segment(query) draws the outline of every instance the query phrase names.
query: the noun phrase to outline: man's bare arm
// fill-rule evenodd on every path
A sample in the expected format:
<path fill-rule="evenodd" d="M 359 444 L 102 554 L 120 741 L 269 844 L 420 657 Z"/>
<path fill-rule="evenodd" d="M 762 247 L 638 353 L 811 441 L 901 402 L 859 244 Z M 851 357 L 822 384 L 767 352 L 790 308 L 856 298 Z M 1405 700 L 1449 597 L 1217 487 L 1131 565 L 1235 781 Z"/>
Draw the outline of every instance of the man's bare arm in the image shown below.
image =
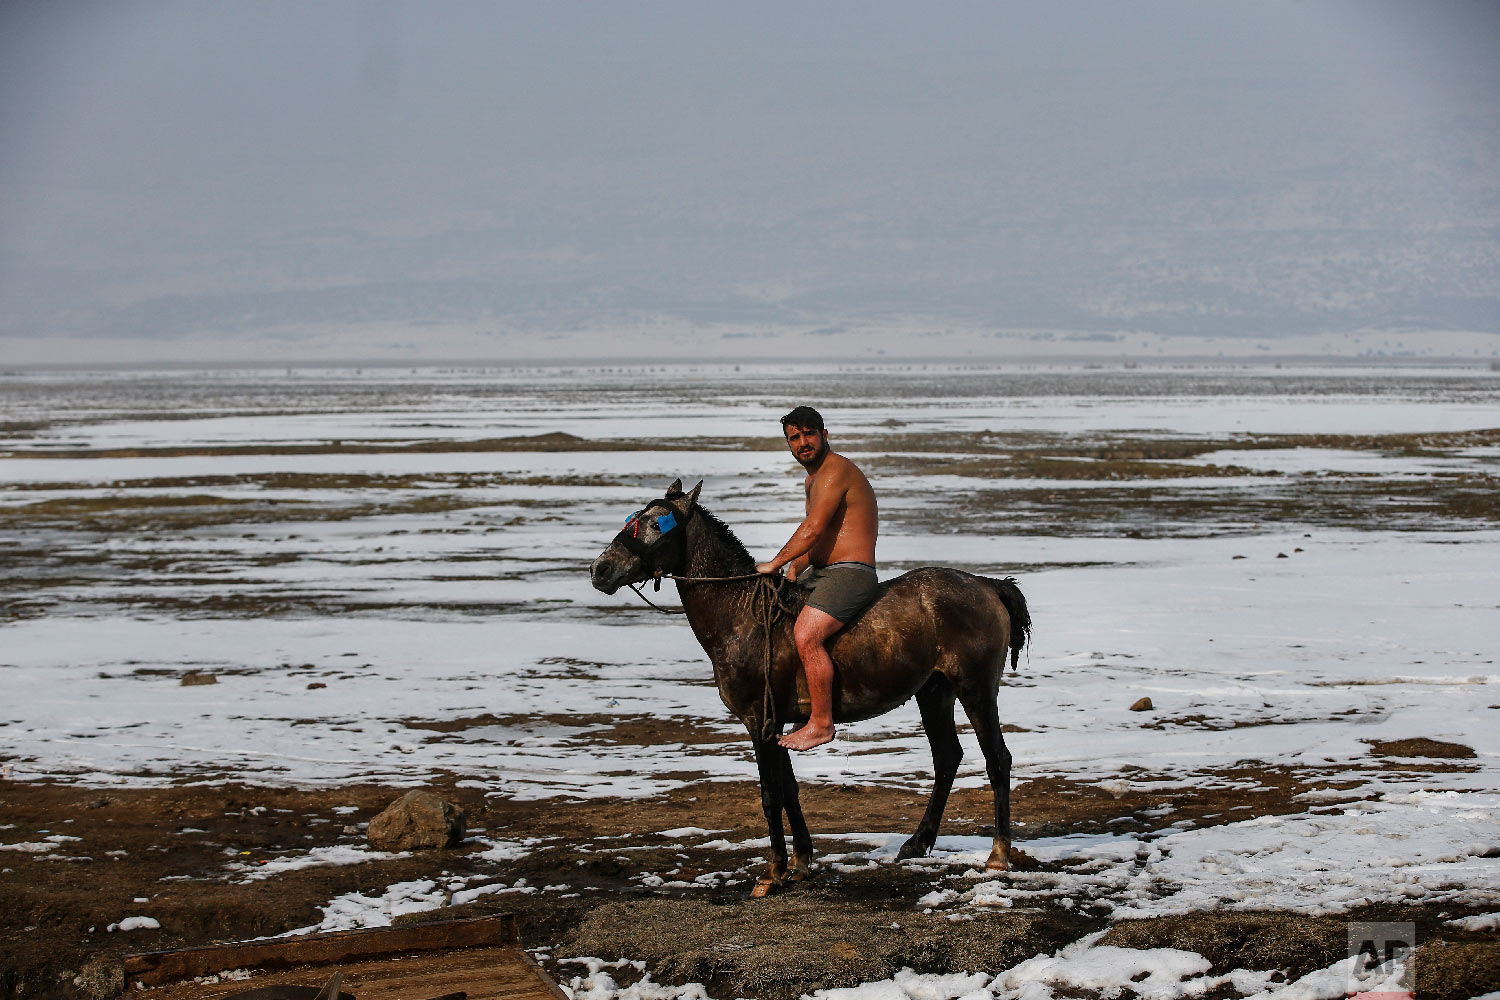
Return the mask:
<path fill-rule="evenodd" d="M 774 573 L 783 566 L 801 559 L 800 567 L 805 567 L 807 553 L 817 544 L 837 513 L 847 491 L 847 486 L 844 477 L 829 477 L 829 481 L 825 483 L 815 479 L 810 490 L 807 515 L 788 541 L 771 561 L 757 564 L 756 571 L 762 573 Z"/>

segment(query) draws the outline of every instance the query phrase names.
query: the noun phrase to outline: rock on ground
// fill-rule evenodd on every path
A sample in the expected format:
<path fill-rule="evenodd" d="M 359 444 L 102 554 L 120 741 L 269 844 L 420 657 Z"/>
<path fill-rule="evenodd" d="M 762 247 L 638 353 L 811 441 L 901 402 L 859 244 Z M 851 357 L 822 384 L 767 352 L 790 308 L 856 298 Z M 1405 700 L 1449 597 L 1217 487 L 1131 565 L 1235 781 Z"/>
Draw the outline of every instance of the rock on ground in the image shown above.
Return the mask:
<path fill-rule="evenodd" d="M 391 804 L 369 823 L 368 840 L 375 849 L 393 851 L 432 848 L 454 847 L 462 842 L 466 829 L 466 814 L 461 808 L 430 792 L 413 789 Z"/>

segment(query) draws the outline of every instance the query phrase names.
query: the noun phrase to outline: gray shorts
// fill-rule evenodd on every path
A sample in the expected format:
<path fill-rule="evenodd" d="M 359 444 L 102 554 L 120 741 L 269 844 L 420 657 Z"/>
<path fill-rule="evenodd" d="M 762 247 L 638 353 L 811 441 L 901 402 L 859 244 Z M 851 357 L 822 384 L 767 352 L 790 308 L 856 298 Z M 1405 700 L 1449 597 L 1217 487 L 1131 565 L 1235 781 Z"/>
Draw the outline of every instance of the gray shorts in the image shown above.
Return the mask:
<path fill-rule="evenodd" d="M 797 584 L 811 589 L 807 601 L 808 605 L 823 611 L 842 623 L 846 623 L 867 607 L 878 595 L 878 577 L 874 567 L 866 563 L 849 561 L 834 563 L 824 567 L 811 567 L 798 576 Z"/>

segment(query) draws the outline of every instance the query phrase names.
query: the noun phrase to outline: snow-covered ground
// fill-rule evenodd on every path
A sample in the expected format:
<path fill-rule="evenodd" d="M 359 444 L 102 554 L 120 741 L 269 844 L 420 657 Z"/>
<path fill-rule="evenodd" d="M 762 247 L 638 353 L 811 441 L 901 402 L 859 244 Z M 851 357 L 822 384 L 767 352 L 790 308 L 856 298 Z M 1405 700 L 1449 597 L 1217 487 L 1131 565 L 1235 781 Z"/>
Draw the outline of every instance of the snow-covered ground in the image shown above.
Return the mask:
<path fill-rule="evenodd" d="M 147 617 L 46 617 L 6 624 L 0 673 L 11 696 L 0 710 L 1 733 L 18 774 L 66 774 L 92 782 L 138 781 L 201 769 L 257 780 L 340 782 L 363 776 L 416 783 L 435 770 L 463 771 L 515 796 L 654 794 L 672 783 L 641 773 L 637 750 L 580 740 L 598 718 L 543 727 L 528 717 L 670 715 L 738 732 L 720 703 L 701 651 L 682 622 L 634 613 L 602 621 L 581 611 L 430 620 L 379 617 L 235 619 Z M 1445 535 L 1406 532 L 1377 538 L 1325 530 L 1314 534 L 1171 540 L 954 540 L 968 558 L 984 562 L 1108 560 L 1108 565 L 1034 573 L 1021 581 L 1035 615 L 1036 643 L 1001 692 L 1001 716 L 1031 730 L 1009 736 L 1018 781 L 1041 775 L 1102 779 L 1136 766 L 1160 778 L 1250 761 L 1325 767 L 1367 760 L 1370 741 L 1420 737 L 1463 743 L 1480 753 L 1481 771 L 1442 777 L 1444 787 L 1493 788 L 1490 764 L 1500 753 L 1500 672 L 1495 665 L 1498 531 Z M 849 730 L 858 740 L 799 760 L 799 772 L 811 780 L 926 783 L 928 750 L 912 704 Z M 568 573 L 496 582 L 471 563 L 462 582 L 371 580 L 368 566 L 344 573 L 331 556 L 323 576 L 306 584 L 322 591 L 376 587 L 384 597 L 433 587 L 447 600 L 553 601 L 552 608 L 636 599 L 599 597 Z M 701 756 L 690 747 L 665 746 L 651 753 L 661 771 L 744 779 L 755 774 L 746 752 Z M 528 723 L 525 734 L 502 722 L 468 729 L 462 742 L 403 721 L 465 719 L 488 714 Z M 959 783 L 983 783 L 982 758 L 971 744 Z M 181 674 L 190 669 L 216 673 L 217 684 L 182 687 Z M 1160 717 L 1201 717 L 1194 725 L 1142 728 Z M 1149 695 L 1158 710 L 1145 720 L 1128 706 Z M 556 559 L 590 556 L 582 537 Z M 849 754 L 874 743 L 894 752 Z M 885 548 L 900 552 L 908 540 L 895 538 Z M 278 593 L 299 581 L 271 581 Z"/>
<path fill-rule="evenodd" d="M 590 590 L 585 568 L 628 514 L 675 477 L 706 480 L 703 499 L 756 553 L 775 551 L 799 518 L 797 467 L 779 450 L 735 450 L 728 439 L 776 437 L 779 413 L 805 399 L 823 407 L 834 437 L 992 430 L 1145 437 L 1446 432 L 1500 426 L 1500 377 L 1487 373 L 1287 371 L 1268 369 L 1214 372 L 829 372 L 780 380 L 772 370 L 361 374 L 100 375 L 98 390 L 62 374 L 0 379 L 0 512 L 20 513 L 0 535 L 0 552 L 39 548 L 97 558 L 111 569 L 48 581 L 48 612 L 0 622 L 0 756 L 12 776 L 107 784 L 193 779 L 332 784 L 357 779 L 416 784 L 443 770 L 514 797 L 655 795 L 691 775 L 753 781 L 746 745 L 629 747 L 588 738 L 615 719 L 664 715 L 735 733 L 686 625 Z M 1093 900 L 1121 917 L 1256 905 L 1331 913 L 1366 901 L 1448 901 L 1500 908 L 1500 531 L 1493 519 L 1373 530 L 1366 524 L 1238 523 L 1168 538 L 1132 538 L 1113 524 L 1063 536 L 993 532 L 993 514 L 959 507 L 925 528 L 922 512 L 945 503 L 945 490 L 1049 489 L 1064 508 L 1081 481 L 902 476 L 875 483 L 890 521 L 878 550 L 884 564 L 956 563 L 1000 576 L 1016 566 L 1035 619 L 1035 642 L 1000 694 L 1018 783 L 1039 777 L 1194 785 L 1237 765 L 1297 766 L 1336 775 L 1372 763 L 1371 742 L 1424 737 L 1473 749 L 1461 768 L 1371 780 L 1335 805 L 1198 830 L 1187 824 L 1151 835 L 1024 842 L 1043 860 L 1070 859 L 1066 872 L 976 877 L 987 842 L 941 839 L 927 908 L 953 914 L 1044 899 Z M 352 519 L 288 518 L 114 534 L 25 520 L 25 507 L 131 496 L 346 505 L 370 498 L 364 486 L 269 484 L 272 474 L 416 477 L 374 499 L 463 498 L 457 510 L 370 511 Z M 991 978 L 903 977 L 830 997 L 1050 997 L 1055 986 L 1106 990 L 1146 971 L 1149 996 L 1196 996 L 1219 983 L 1196 954 L 1126 953 L 1084 941 Z M 1494 490 L 1498 470 L 1493 446 L 1420 453 L 1307 448 L 1219 451 L 1182 461 L 1317 478 L 1354 477 L 1362 484 L 1459 476 Z M 481 439 L 558 431 L 595 439 L 721 439 L 696 450 L 8 457 L 4 449 L 150 448 Z M 911 704 L 796 762 L 803 780 L 926 785 L 930 758 Z M 328 918 L 343 927 L 432 903 L 444 887 L 402 883 L 379 899 L 333 901 Z M 222 614 L 195 609 L 246 598 L 374 607 L 329 613 Z M 1326 969 L 1318 983 L 1233 982 L 1238 991 L 1293 996 L 1341 995 L 1348 970 Z M 617 992 L 603 967 L 572 982 L 574 996 L 691 996 L 670 988 Z M 890 863 L 894 842 L 845 830 L 855 845 L 843 863 Z M 0 584 L 0 599 L 18 606 L 42 593 L 31 577 Z M 969 736 L 959 784 L 983 784 L 981 759 Z M 413 723 L 478 719 L 457 738 Z M 1112 484 L 1140 490 L 1143 504 L 1177 482 Z M 1237 476 L 1204 488 L 1254 491 L 1260 480 Z M 182 686 L 187 671 L 215 674 L 216 684 Z M 23 842 L 8 849 L 45 853 L 66 846 Z M 1128 711 L 1144 695 L 1155 712 Z"/>

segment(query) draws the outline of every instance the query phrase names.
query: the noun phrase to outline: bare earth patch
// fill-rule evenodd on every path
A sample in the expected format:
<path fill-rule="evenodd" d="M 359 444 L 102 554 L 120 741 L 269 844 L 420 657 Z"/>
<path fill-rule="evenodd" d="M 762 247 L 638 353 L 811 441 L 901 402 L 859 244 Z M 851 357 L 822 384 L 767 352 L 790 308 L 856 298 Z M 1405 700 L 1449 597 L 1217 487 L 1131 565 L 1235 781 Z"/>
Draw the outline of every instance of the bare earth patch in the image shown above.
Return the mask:
<path fill-rule="evenodd" d="M 1389 757 L 1416 758 L 1459 759 L 1472 759 L 1476 757 L 1475 751 L 1470 747 L 1460 744 L 1424 738 L 1411 738 L 1399 740 L 1371 741 L 1371 753 Z"/>

